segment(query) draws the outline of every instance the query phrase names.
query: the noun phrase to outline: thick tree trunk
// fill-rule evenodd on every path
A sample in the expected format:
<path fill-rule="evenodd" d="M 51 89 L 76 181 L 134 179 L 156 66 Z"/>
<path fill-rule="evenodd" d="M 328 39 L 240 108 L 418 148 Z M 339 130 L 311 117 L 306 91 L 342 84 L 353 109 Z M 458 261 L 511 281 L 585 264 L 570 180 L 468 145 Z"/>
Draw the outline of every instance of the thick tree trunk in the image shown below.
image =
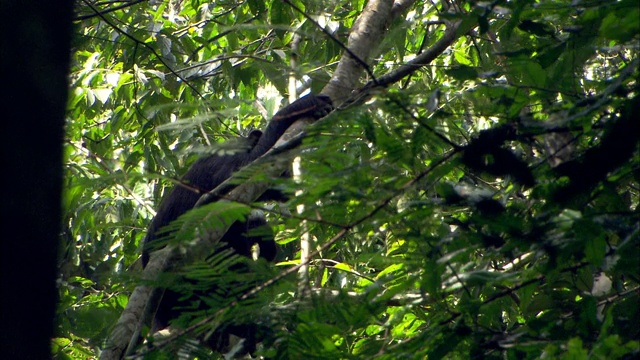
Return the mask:
<path fill-rule="evenodd" d="M 72 6 L 72 1 L 39 1 L 3 0 L 0 10 L 3 36 L 0 59 L 2 71 L 3 100 L 1 130 L 3 194 L 1 215 L 3 232 L 1 268 L 2 300 L 0 307 L 0 359 L 46 359 L 52 357 L 51 348 L 56 300 L 56 263 L 61 217 L 62 150 L 64 116 L 67 98 Z"/>

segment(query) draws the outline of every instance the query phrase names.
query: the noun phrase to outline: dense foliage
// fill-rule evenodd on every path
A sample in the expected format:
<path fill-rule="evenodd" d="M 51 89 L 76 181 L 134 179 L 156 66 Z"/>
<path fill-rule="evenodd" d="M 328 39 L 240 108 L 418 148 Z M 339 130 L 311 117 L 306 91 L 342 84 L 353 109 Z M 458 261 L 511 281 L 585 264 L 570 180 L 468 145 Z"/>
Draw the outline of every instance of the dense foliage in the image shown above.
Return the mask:
<path fill-rule="evenodd" d="M 275 358 L 502 358 L 622 359 L 640 354 L 640 208 L 640 103 L 638 81 L 640 15 L 636 0 L 441 2 L 395 1 L 406 6 L 389 24 L 369 63 L 370 73 L 354 74 L 361 84 L 395 70 L 436 43 L 449 23 L 461 21 L 457 39 L 433 61 L 362 101 L 341 107 L 308 129 L 301 153 L 302 177 L 272 180 L 293 196 L 286 204 L 213 204 L 188 214 L 180 224 L 197 224 L 211 212 L 225 211 L 238 218 L 254 207 L 266 209 L 281 249 L 278 265 L 250 262 L 255 271 L 240 274 L 229 270 L 228 258 L 198 259 L 177 271 L 194 282 L 178 282 L 168 274 L 160 283 L 188 294 L 232 282 L 240 295 L 258 287 L 255 295 L 236 304 L 232 298 L 204 294 L 202 300 L 214 310 L 188 313 L 179 321 L 184 325 L 201 322 L 195 333 L 206 333 L 228 319 L 256 322 L 268 330 L 257 354 Z M 58 322 L 54 351 L 57 358 L 94 358 L 138 282 L 140 243 L 162 195 L 197 157 L 220 148 L 219 143 L 263 126 L 294 92 L 320 91 L 333 74 L 352 26 L 368 3 L 363 1 L 190 1 L 78 2 L 66 134 L 66 169 Z M 172 358 L 177 349 L 203 359 L 213 355 L 188 341 L 189 333 L 145 354 L 150 358 Z M 299 263 L 300 239 L 309 233 L 312 250 L 319 249 L 309 263 L 306 285 L 294 275 L 277 278 L 279 272 Z M 190 231 L 177 231 L 174 241 L 189 240 Z M 263 172 L 259 166 L 247 170 L 254 175 Z"/>

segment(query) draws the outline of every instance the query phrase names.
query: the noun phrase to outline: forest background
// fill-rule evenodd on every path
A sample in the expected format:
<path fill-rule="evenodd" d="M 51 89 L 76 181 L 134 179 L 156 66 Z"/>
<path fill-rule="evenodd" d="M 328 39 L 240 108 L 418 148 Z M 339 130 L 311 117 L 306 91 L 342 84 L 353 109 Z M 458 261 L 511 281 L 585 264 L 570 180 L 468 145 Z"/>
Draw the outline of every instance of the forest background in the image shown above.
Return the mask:
<path fill-rule="evenodd" d="M 140 280 L 139 254 L 146 227 L 163 195 L 196 158 L 224 148 L 219 144 L 262 127 L 278 109 L 307 92 L 329 94 L 337 109 L 316 124 L 305 125 L 302 145 L 242 172 L 237 183 L 271 182 L 293 196 L 284 205 L 248 201 L 215 203 L 186 215 L 179 224 L 202 224 L 212 213 L 238 218 L 257 208 L 266 212 L 281 251 L 277 264 L 255 262 L 256 271 L 242 275 L 241 298 L 202 298 L 215 311 L 190 313 L 183 321 L 198 325 L 145 353 L 148 358 L 163 358 L 179 350 L 197 358 L 220 356 L 186 340 L 233 319 L 249 319 L 271 330 L 257 353 L 272 358 L 510 358 L 625 359 L 639 354 L 640 202 L 638 63 L 640 15 L 636 1 L 497 1 L 493 2 L 355 1 L 190 1 L 75 2 L 73 20 L 69 90 L 63 144 L 64 177 L 57 268 L 58 301 L 52 352 L 56 358 L 93 358 L 115 341 L 113 331 Z M 239 280 L 224 259 L 217 264 L 196 255 L 176 271 L 201 287 Z M 265 168 L 275 161 L 287 164 L 295 158 L 302 171 L 293 179 L 268 179 Z M 187 229 L 173 235 L 174 244 L 187 244 L 191 233 Z M 161 284 L 189 293 L 195 290 L 164 279 Z"/>

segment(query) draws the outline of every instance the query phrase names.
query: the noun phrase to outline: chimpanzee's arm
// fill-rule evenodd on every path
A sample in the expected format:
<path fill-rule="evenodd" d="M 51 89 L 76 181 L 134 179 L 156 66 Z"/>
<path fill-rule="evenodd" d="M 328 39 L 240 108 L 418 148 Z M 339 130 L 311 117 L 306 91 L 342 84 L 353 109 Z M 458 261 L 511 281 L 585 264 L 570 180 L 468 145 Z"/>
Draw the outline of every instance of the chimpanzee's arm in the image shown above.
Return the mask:
<path fill-rule="evenodd" d="M 299 99 L 277 112 L 270 121 L 262 136 L 256 145 L 244 160 L 245 162 L 242 166 L 246 165 L 266 153 L 295 121 L 307 117 L 311 117 L 317 119 L 321 118 L 328 114 L 333 108 L 331 99 L 325 95 L 314 95 L 310 94 Z"/>

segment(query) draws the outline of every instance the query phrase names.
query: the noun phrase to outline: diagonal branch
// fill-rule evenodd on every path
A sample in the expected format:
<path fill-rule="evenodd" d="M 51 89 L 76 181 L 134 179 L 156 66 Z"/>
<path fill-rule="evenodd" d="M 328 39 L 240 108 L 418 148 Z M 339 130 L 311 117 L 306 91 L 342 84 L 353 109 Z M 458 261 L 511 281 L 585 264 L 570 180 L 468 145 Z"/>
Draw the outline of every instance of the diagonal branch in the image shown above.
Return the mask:
<path fill-rule="evenodd" d="M 371 55 L 372 51 L 378 47 L 386 33 L 388 24 L 412 1 L 399 1 L 395 4 L 387 0 L 373 0 L 368 2 L 362 13 L 354 25 L 349 37 L 348 44 L 349 51 L 345 52 L 330 82 L 324 89 L 322 93 L 334 99 L 346 99 L 356 87 Z M 139 329 L 150 312 L 144 309 L 152 308 L 161 294 L 161 289 L 156 289 L 149 285 L 140 285 L 133 291 L 127 306 L 111 334 L 107 346 L 103 351 L 100 358 L 107 360 L 123 358 L 129 343 L 133 344 L 137 342 Z M 365 87 L 389 85 L 399 80 L 432 60 L 444 51 L 455 39 L 457 24 L 446 30 L 444 36 L 431 48 L 408 64 L 394 72 L 378 79 L 372 79 Z M 155 279 L 157 274 L 169 270 L 176 259 L 176 250 L 168 245 L 165 249 L 154 252 L 141 277 L 149 281 Z M 259 197 L 269 186 L 265 183 L 244 183 L 230 192 L 225 199 L 242 203 L 250 203 Z M 186 249 L 185 258 L 194 258 L 214 246 L 225 233 L 226 229 L 215 229 L 210 232 L 206 239 L 198 239 Z M 245 294 L 236 302 L 232 303 L 229 307 L 237 305 L 241 301 L 252 296 L 290 274 L 295 273 L 303 263 L 283 271 L 269 281 L 254 288 Z M 355 226 L 368 218 L 366 217 L 344 227 L 331 239 L 311 254 L 312 258 L 339 240 Z M 283 136 L 281 140 L 293 139 L 299 141 L 298 135 L 309 123 L 301 120 L 292 125 Z M 287 164 L 276 162 L 268 171 L 277 176 L 285 170 Z M 385 199 L 371 212 L 370 217 L 385 207 L 390 199 Z M 410 182 L 405 186 L 412 186 L 414 182 Z M 437 161 L 434 166 L 441 164 Z"/>

